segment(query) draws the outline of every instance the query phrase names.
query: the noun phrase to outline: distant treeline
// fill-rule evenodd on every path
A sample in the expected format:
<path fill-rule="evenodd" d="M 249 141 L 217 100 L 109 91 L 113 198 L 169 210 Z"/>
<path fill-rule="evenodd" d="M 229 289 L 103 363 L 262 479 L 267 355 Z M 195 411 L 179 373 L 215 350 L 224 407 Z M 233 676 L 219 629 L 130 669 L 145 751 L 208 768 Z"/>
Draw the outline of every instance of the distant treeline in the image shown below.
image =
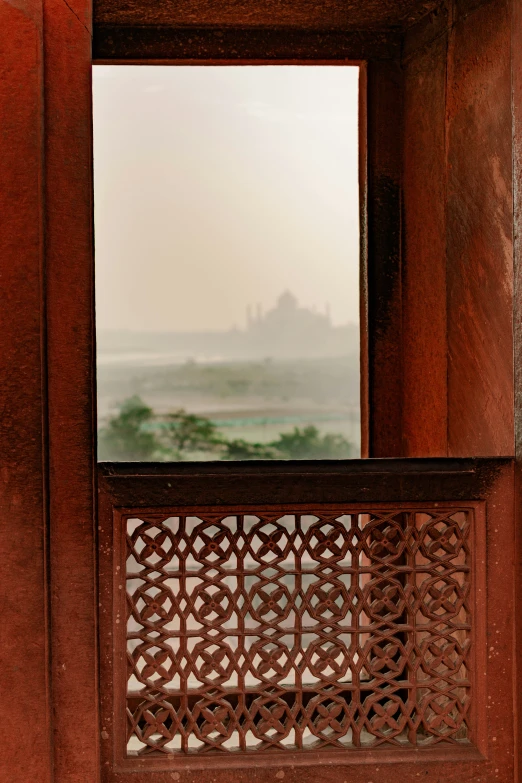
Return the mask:
<path fill-rule="evenodd" d="M 98 367 L 98 390 L 100 402 L 124 398 L 125 396 L 136 395 L 147 398 L 164 396 L 176 400 L 179 407 L 190 407 L 190 399 L 227 400 L 255 398 L 269 402 L 305 401 L 322 405 L 337 405 L 358 408 L 360 375 L 358 356 L 354 355 L 336 359 L 290 360 L 213 363 L 199 363 L 192 361 L 170 366 L 111 365 L 100 363 Z"/>

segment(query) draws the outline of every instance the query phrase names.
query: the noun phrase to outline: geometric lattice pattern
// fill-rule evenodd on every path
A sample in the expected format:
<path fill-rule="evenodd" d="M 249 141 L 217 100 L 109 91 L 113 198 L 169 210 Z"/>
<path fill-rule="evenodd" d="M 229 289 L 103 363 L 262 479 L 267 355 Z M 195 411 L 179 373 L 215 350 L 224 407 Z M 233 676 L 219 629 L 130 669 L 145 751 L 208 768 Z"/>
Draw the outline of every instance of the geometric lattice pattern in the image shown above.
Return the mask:
<path fill-rule="evenodd" d="M 280 511 L 219 514 L 198 511 L 196 516 L 146 516 L 128 518 L 126 555 L 128 687 L 127 692 L 128 756 L 155 754 L 239 753 L 249 750 L 317 750 L 332 748 L 373 747 L 385 743 L 406 747 L 469 742 L 471 612 L 469 531 L 474 519 L 472 509 L 395 509 L 381 510 L 308 509 L 305 514 Z"/>

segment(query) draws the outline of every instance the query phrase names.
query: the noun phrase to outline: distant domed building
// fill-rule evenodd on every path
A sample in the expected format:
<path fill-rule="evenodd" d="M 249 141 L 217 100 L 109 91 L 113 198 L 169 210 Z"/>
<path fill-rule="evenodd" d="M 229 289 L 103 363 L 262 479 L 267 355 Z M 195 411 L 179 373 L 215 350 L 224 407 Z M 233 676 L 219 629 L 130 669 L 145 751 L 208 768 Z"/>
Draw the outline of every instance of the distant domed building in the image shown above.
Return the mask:
<path fill-rule="evenodd" d="M 247 325 L 245 329 L 233 327 L 225 331 L 146 333 L 99 334 L 99 351 L 109 354 L 120 352 L 147 355 L 155 353 L 164 353 L 177 358 L 197 360 L 221 360 L 306 359 L 338 357 L 355 354 L 359 349 L 359 328 L 357 324 L 332 326 L 327 308 L 324 314 L 300 306 L 296 297 L 288 289 L 279 296 L 274 307 L 263 314 L 259 304 L 253 317 L 251 307 L 247 307 Z"/>
<path fill-rule="evenodd" d="M 249 330 L 262 331 L 266 333 L 276 330 L 293 331 L 305 332 L 311 329 L 320 329 L 331 328 L 330 321 L 328 315 L 319 314 L 311 310 L 299 306 L 297 298 L 290 291 L 286 290 L 279 297 L 275 306 L 264 315 L 259 312 L 256 318 L 250 322 Z"/>
<path fill-rule="evenodd" d="M 253 353 L 276 357 L 294 357 L 338 354 L 342 350 L 343 334 L 346 327 L 332 327 L 328 311 L 324 314 L 299 306 L 298 299 L 287 289 L 280 295 L 274 308 L 262 315 L 258 305 L 256 317 L 252 317 L 251 308 L 247 308 L 247 328 L 245 336 L 251 346 Z M 347 345 L 344 352 L 350 352 Z"/>

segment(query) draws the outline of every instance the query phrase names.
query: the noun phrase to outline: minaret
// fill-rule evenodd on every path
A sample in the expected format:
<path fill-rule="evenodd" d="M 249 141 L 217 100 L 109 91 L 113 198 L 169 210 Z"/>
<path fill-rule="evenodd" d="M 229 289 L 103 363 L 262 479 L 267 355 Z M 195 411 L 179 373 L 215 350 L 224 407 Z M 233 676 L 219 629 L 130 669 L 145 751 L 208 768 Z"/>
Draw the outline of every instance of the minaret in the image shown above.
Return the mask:
<path fill-rule="evenodd" d="M 246 309 L 246 327 L 248 331 L 252 328 L 252 310 L 251 305 L 248 305 Z"/>
<path fill-rule="evenodd" d="M 331 324 L 331 318 L 330 307 L 330 303 L 327 302 L 325 306 L 325 314 L 329 324 Z"/>

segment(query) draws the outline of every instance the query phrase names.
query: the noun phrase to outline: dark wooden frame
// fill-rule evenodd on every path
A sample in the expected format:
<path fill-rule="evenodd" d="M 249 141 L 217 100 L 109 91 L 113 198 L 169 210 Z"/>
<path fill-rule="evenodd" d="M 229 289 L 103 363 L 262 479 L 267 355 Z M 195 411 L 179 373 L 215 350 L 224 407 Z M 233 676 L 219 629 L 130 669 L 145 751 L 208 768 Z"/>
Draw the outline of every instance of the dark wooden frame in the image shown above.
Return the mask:
<path fill-rule="evenodd" d="M 362 320 L 362 376 L 363 452 L 364 457 L 514 455 L 512 332 L 511 312 L 512 260 L 505 238 L 513 232 L 511 192 L 511 140 L 501 129 L 508 127 L 511 90 L 509 64 L 509 0 L 450 1 L 441 3 L 409 28 L 402 22 L 393 29 L 308 28 L 301 9 L 295 8 L 299 23 L 292 27 L 222 26 L 217 6 L 215 25 L 177 24 L 173 9 L 148 9 L 139 25 L 135 7 L 119 6 L 117 0 L 99 0 L 93 55 L 102 62 L 232 64 L 250 63 L 337 64 L 365 61 L 361 94 Z M 482 162 L 496 155 L 504 194 L 499 198 L 490 168 Z M 472 144 L 484 145 L 484 158 L 470 165 Z M 480 191 L 486 194 L 487 216 L 476 197 L 468 198 L 467 190 Z M 475 279 L 468 274 L 470 265 L 478 272 Z M 466 114 L 466 105 L 472 105 L 474 114 Z M 460 141 L 468 133 L 469 145 Z M 488 221 L 495 229 L 483 230 Z"/>
<path fill-rule="evenodd" d="M 370 32 L 333 30 L 304 30 L 297 28 L 256 28 L 242 29 L 226 27 L 177 28 L 152 26 L 111 26 L 99 25 L 95 28 L 93 42 L 93 59 L 98 62 L 130 64 L 144 62 L 175 63 L 210 62 L 214 64 L 239 63 L 273 63 L 321 62 L 330 63 L 361 61 L 368 58 L 389 59 L 400 55 L 400 37 Z"/>
<path fill-rule="evenodd" d="M 409 30 L 384 34 L 368 31 L 369 43 L 352 31 L 269 28 L 186 28 L 145 26 L 96 27 L 93 52 L 100 62 L 186 64 L 352 64 L 367 56 L 361 66 L 360 121 L 361 284 L 362 453 L 364 457 L 514 455 L 512 334 L 510 257 L 503 237 L 513 229 L 509 198 L 500 199 L 498 230 L 484 233 L 477 199 L 466 199 L 466 190 L 477 178 L 493 205 L 498 202 L 495 182 L 487 166 L 470 167 L 467 150 L 460 144 L 466 102 L 477 100 L 477 121 L 469 127 L 475 144 L 486 138 L 491 156 L 506 121 L 510 86 L 506 62 L 499 60 L 491 76 L 496 92 L 487 94 L 487 74 L 474 64 L 471 48 L 463 42 L 502 19 L 501 44 L 507 44 L 506 0 L 489 0 L 469 8 L 454 0 L 446 10 L 428 17 Z M 509 143 L 504 139 L 497 159 L 504 190 L 509 192 Z M 499 46 L 489 38 L 482 44 L 485 62 Z M 475 91 L 460 77 L 475 67 L 468 83 L 479 83 Z M 458 192 L 466 209 L 455 218 Z M 477 281 L 467 274 L 476 257 Z M 468 225 L 481 237 L 476 248 Z M 498 112 L 490 108 L 498 92 L 500 104 Z M 433 181 L 428 193 L 423 193 L 426 177 Z M 476 404 L 480 423 L 469 413 Z M 466 52 L 461 63 L 458 46 Z M 477 284 L 480 274 L 488 286 Z M 427 73 L 425 83 L 418 76 Z"/>
<path fill-rule="evenodd" d="M 97 521 L 94 511 L 96 479 L 95 463 L 91 109 L 90 79 L 93 28 L 91 0 L 30 0 L 22 5 L 0 0 L 1 48 L 0 110 L 3 135 L 0 204 L 5 229 L 0 236 L 0 265 L 6 294 L 2 311 L 1 387 L 3 550 L 2 588 L 3 628 L 1 670 L 7 719 L 4 723 L 0 776 L 15 783 L 37 780 L 46 783 L 97 783 L 101 774 L 99 747 L 106 731 L 99 718 L 97 552 Z M 474 59 L 486 69 L 503 57 L 508 57 L 510 119 L 503 121 L 497 137 L 513 139 L 511 190 L 517 227 L 521 218 L 520 202 L 522 87 L 522 15 L 519 2 L 461 0 L 451 5 L 459 17 L 452 21 L 453 51 L 462 46 L 467 20 L 479 19 L 470 42 Z M 500 584 L 512 544 L 512 497 L 520 504 L 521 383 L 520 230 L 514 233 L 515 296 L 502 309 L 515 315 L 515 419 L 517 439 L 516 494 L 507 480 L 493 499 L 500 524 L 488 533 L 489 568 L 495 573 L 493 607 L 512 641 L 521 624 L 519 581 Z M 444 40 L 431 25 L 421 24 L 400 43 L 404 64 L 413 54 L 426 52 L 430 40 Z M 449 108 L 452 113 L 458 109 L 458 87 L 473 83 L 472 60 L 463 59 L 451 82 L 455 89 Z M 370 45 L 351 54 L 369 58 L 375 78 L 390 62 L 374 60 Z M 520 671 L 522 645 L 501 647 L 508 668 L 512 666 L 514 650 Z M 519 751 L 511 736 L 501 736 L 499 748 L 506 758 Z M 380 774 L 374 766 L 349 773 L 355 783 Z M 513 692 L 505 692 L 506 677 L 499 684 L 500 707 L 510 708 Z M 478 53 L 477 47 L 494 31 L 504 36 Z M 467 453 L 475 449 L 457 433 L 453 445 Z M 504 608 L 517 595 L 517 620 Z M 484 770 L 495 781 L 494 756 L 490 756 Z M 404 320 L 397 317 L 387 323 L 399 335 Z M 517 574 L 521 573 L 520 537 L 517 523 Z M 431 326 L 428 320 L 415 338 L 422 343 Z M 473 779 L 473 769 L 461 768 L 459 778 Z M 412 130 L 412 113 L 405 112 L 405 126 Z M 286 770 L 286 782 L 303 777 Z M 470 183 L 461 186 L 464 204 Z M 422 279 L 411 295 L 423 293 Z M 332 779 L 327 769 L 315 779 Z M 436 236 L 428 210 L 423 214 Z M 487 190 L 487 206 L 497 203 Z M 422 430 L 422 416 L 411 415 Z M 389 360 L 395 363 L 392 337 Z M 412 102 L 422 91 L 411 89 Z M 261 780 L 262 770 L 248 777 Z M 487 352 L 495 340 L 483 343 Z M 420 770 L 412 766 L 413 781 Z M 366 215 L 371 216 L 371 193 Z M 384 472 L 395 463 L 385 461 Z M 274 46 L 275 59 L 283 53 Z M 429 764 L 420 771 L 434 772 Z M 509 342 L 511 335 L 496 335 Z M 496 221 L 488 214 L 488 226 Z M 372 230 L 370 219 L 365 239 Z"/>

